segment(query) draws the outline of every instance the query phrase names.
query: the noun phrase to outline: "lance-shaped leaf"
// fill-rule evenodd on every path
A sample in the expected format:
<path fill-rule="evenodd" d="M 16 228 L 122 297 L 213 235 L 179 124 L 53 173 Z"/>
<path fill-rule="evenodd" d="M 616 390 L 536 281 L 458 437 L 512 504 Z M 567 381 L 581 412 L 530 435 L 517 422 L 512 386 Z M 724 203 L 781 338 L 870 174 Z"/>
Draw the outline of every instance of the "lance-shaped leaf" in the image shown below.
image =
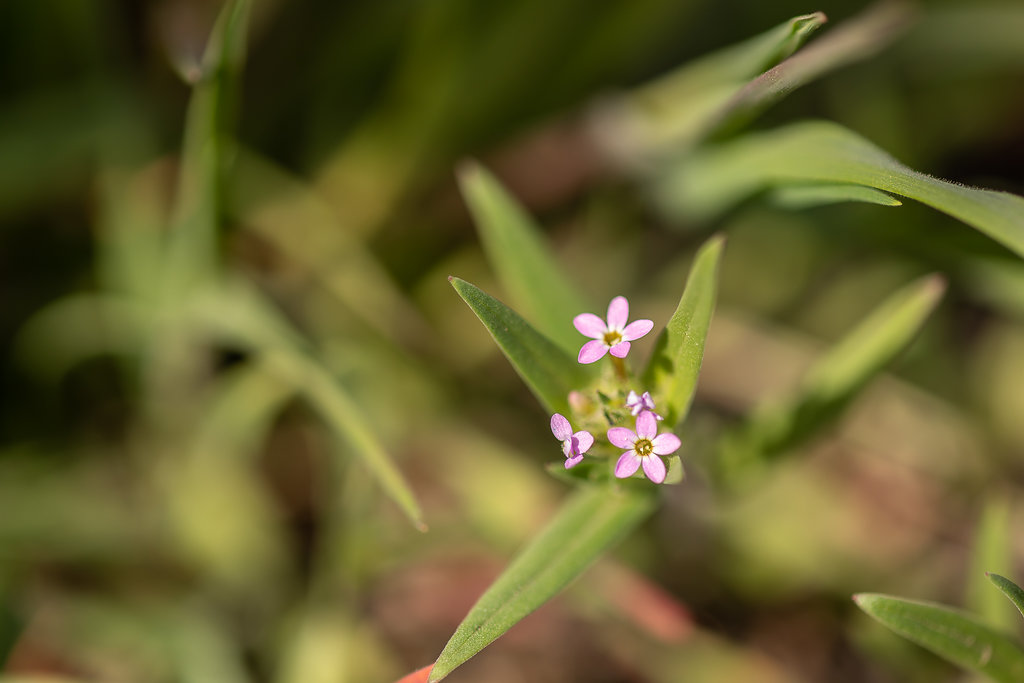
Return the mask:
<path fill-rule="evenodd" d="M 878 594 L 859 594 L 854 596 L 854 601 L 865 612 L 898 634 L 922 646 L 956 665 L 981 673 L 1000 683 L 1015 683 L 1024 680 L 1024 650 L 1005 636 L 988 627 L 969 615 L 938 604 L 919 602 Z"/>
<path fill-rule="evenodd" d="M 167 269 L 168 287 L 179 294 L 197 281 L 209 280 L 216 266 L 216 235 L 220 198 L 220 185 L 224 171 L 226 146 L 226 127 L 231 114 L 237 79 L 244 61 L 246 29 L 250 4 L 249 0 L 234 0 L 224 6 L 209 38 L 187 113 L 173 228 L 170 237 Z"/>
<path fill-rule="evenodd" d="M 598 557 L 643 520 L 653 508 L 656 498 L 656 488 L 648 486 L 584 487 L 576 491 L 546 528 L 527 545 L 477 602 L 449 641 L 434 665 L 429 680 L 433 683 L 442 679 L 552 597 L 579 575 Z"/>
<path fill-rule="evenodd" d="M 1018 622 L 1016 611 L 997 591 L 992 590 L 992 576 L 1010 572 L 1012 567 L 1011 538 L 1011 497 L 1005 491 L 993 491 L 987 496 L 982 513 L 975 527 L 973 548 L 970 556 L 964 605 L 966 609 L 997 629 L 1012 633 Z"/>
<path fill-rule="evenodd" d="M 775 189 L 771 194 L 771 198 L 777 205 L 791 209 L 799 209 L 841 202 L 860 202 L 888 206 L 902 206 L 901 201 L 884 192 L 860 185 L 833 183 L 816 183 L 816 184 L 784 186 Z"/>
<path fill-rule="evenodd" d="M 455 277 L 449 277 L 451 284 L 488 330 L 517 372 L 538 399 L 549 412 L 569 413 L 568 392 L 585 387 L 592 377 L 592 371 L 535 329 L 514 311 L 470 283 Z"/>
<path fill-rule="evenodd" d="M 857 184 L 916 200 L 963 221 L 1024 257 L 1024 198 L 1009 193 L 973 188 L 937 179 L 910 169 L 879 148 L 834 122 L 803 122 L 766 132 L 747 135 L 725 144 L 714 146 L 680 161 L 672 171 L 655 180 L 654 194 L 659 207 L 676 217 L 709 218 L 759 190 L 792 184 L 823 183 Z"/>
<path fill-rule="evenodd" d="M 749 478 L 756 467 L 794 448 L 833 421 L 871 378 L 911 342 L 940 299 L 945 289 L 945 281 L 934 275 L 917 280 L 891 296 L 834 346 L 814 363 L 795 392 L 788 398 L 759 407 L 740 431 L 724 441 L 720 462 L 728 479 Z"/>
<path fill-rule="evenodd" d="M 703 245 L 697 254 L 677 309 L 658 338 L 652 356 L 644 373 L 644 386 L 656 396 L 658 405 L 663 407 L 667 424 L 674 425 L 685 418 L 695 393 L 703 356 L 705 341 L 716 301 L 718 268 L 725 240 L 723 236 L 716 236 Z"/>
<path fill-rule="evenodd" d="M 992 573 L 985 574 L 993 584 L 994 584 L 1010 599 L 1020 612 L 1024 616 L 1024 591 L 1016 584 L 1010 580 L 1000 575 Z"/>
<path fill-rule="evenodd" d="M 568 352 L 578 351 L 579 336 L 572 324 L 573 317 L 589 308 L 548 247 L 540 230 L 525 210 L 486 169 L 475 163 L 467 163 L 460 169 L 459 176 L 461 190 L 472 214 L 488 260 L 515 306 L 534 322 L 538 330 Z"/>

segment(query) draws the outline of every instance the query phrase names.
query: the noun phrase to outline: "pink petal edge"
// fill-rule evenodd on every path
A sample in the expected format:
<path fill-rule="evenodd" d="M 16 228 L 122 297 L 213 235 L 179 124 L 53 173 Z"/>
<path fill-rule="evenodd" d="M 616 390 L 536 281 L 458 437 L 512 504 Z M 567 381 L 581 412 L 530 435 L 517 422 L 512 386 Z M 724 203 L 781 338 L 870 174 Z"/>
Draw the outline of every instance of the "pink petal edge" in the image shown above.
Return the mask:
<path fill-rule="evenodd" d="M 594 438 L 592 434 L 584 429 L 573 434 L 573 438 L 577 440 L 578 449 L 580 454 L 586 453 L 590 449 L 594 442 Z"/>
<path fill-rule="evenodd" d="M 667 471 L 665 464 L 659 456 L 648 456 L 644 458 L 642 463 L 645 474 L 651 481 L 657 484 L 663 483 L 666 477 Z"/>
<path fill-rule="evenodd" d="M 582 454 L 571 458 L 568 458 L 565 462 L 565 469 L 570 469 L 581 462 L 583 458 Z"/>
<path fill-rule="evenodd" d="M 601 339 L 607 329 L 604 321 L 594 314 L 590 313 L 583 313 L 576 316 L 573 321 L 574 326 L 582 335 L 595 339 Z"/>
<path fill-rule="evenodd" d="M 657 421 L 650 411 L 644 410 L 637 416 L 636 423 L 636 433 L 638 438 L 649 439 L 654 439 L 657 434 Z"/>
<path fill-rule="evenodd" d="M 572 435 L 572 430 L 568 419 L 558 413 L 551 415 L 550 424 L 551 430 L 553 434 L 558 440 L 563 441 L 569 439 Z"/>
<path fill-rule="evenodd" d="M 641 338 L 650 332 L 653 328 L 654 324 L 652 320 L 642 319 L 633 322 L 626 326 L 622 331 L 623 340 L 632 341 Z"/>
<path fill-rule="evenodd" d="M 610 348 L 610 354 L 618 358 L 625 358 L 630 350 L 631 346 L 628 341 L 624 341 L 615 345 Z"/>
<path fill-rule="evenodd" d="M 632 430 L 624 427 L 612 427 L 607 432 L 607 438 L 613 445 L 619 448 L 631 448 L 636 440 L 637 436 Z"/>
<path fill-rule="evenodd" d="M 653 452 L 659 455 L 667 455 L 672 453 L 679 449 L 681 445 L 681 440 L 675 434 L 669 433 L 665 433 L 659 435 L 652 440 Z"/>
<path fill-rule="evenodd" d="M 634 474 L 640 466 L 640 457 L 636 455 L 633 451 L 628 451 L 622 454 L 616 464 L 614 473 L 617 478 L 627 478 Z"/>
<path fill-rule="evenodd" d="M 578 362 L 582 364 L 587 364 L 595 362 L 604 357 L 608 351 L 608 346 L 603 341 L 593 340 L 583 345 L 578 356 Z"/>
<path fill-rule="evenodd" d="M 610 303 L 608 309 L 608 327 L 612 329 L 617 329 L 621 330 L 626 324 L 628 320 L 629 304 L 627 299 L 622 296 L 616 296 Z"/>

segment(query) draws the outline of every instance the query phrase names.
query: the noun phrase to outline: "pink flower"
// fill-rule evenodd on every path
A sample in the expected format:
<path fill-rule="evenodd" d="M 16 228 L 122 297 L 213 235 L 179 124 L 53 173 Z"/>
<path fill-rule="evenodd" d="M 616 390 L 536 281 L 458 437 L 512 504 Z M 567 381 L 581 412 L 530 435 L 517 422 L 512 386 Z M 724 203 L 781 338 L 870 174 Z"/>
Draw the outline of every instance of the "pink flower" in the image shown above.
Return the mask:
<path fill-rule="evenodd" d="M 634 417 L 643 411 L 650 411 L 659 422 L 663 417 L 654 412 L 655 405 L 649 393 L 645 392 L 639 396 L 632 389 L 627 396 L 626 406 L 631 409 L 631 412 Z"/>
<path fill-rule="evenodd" d="M 667 473 L 666 465 L 660 456 L 671 454 L 680 447 L 681 441 L 676 435 L 669 433 L 657 434 L 657 420 L 651 411 L 641 411 L 636 420 L 636 432 L 624 427 L 615 427 L 608 430 L 607 437 L 614 446 L 626 449 L 617 462 L 614 473 L 617 478 L 627 478 L 634 474 L 641 465 L 646 476 L 654 483 L 663 483 Z"/>
<path fill-rule="evenodd" d="M 569 420 L 560 414 L 554 413 L 550 421 L 551 430 L 555 437 L 562 442 L 562 450 L 567 459 L 564 467 L 568 469 L 578 464 L 582 459 L 585 452 L 593 445 L 594 437 L 587 431 L 583 430 L 573 433 Z"/>
<path fill-rule="evenodd" d="M 607 315 L 607 323 L 596 315 L 591 313 L 584 313 L 576 316 L 573 321 L 575 328 L 582 334 L 593 339 L 584 344 L 579 352 L 578 363 L 585 364 L 596 362 L 610 352 L 613 357 L 624 358 L 630 350 L 630 342 L 646 335 L 653 327 L 653 321 L 644 319 L 627 324 L 629 308 L 628 299 L 618 295 L 609 304 Z"/>

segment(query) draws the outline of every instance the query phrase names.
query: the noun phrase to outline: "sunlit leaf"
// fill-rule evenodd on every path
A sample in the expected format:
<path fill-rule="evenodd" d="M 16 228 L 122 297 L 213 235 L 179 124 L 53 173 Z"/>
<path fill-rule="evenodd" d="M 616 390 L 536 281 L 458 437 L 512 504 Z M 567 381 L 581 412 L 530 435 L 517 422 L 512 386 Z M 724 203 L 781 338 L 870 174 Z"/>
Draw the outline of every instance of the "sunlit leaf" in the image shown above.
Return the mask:
<path fill-rule="evenodd" d="M 988 572 L 987 577 L 994 584 L 1010 599 L 1020 612 L 1024 616 L 1024 591 L 1018 585 L 1006 578 L 1000 575 Z"/>
<path fill-rule="evenodd" d="M 543 531 L 533 538 L 477 602 L 452 637 L 435 663 L 429 680 L 433 683 L 442 679 L 556 594 L 647 516 L 654 507 L 656 491 L 651 486 L 625 487 L 588 487 L 577 490 Z"/>
<path fill-rule="evenodd" d="M 568 352 L 574 352 L 580 345 L 579 336 L 572 324 L 573 317 L 590 309 L 547 246 L 541 232 L 522 206 L 502 188 L 498 181 L 484 168 L 474 163 L 468 163 L 460 169 L 459 177 L 461 189 L 472 214 L 489 262 L 515 305 L 532 321 L 538 330 Z"/>
<path fill-rule="evenodd" d="M 927 276 L 908 285 L 890 297 L 814 363 L 797 389 L 788 398 L 760 406 L 739 430 L 723 442 L 720 465 L 727 479 L 750 478 L 760 465 L 792 449 L 832 422 L 872 377 L 911 342 L 940 299 L 945 289 L 945 282 L 937 276 Z"/>
<path fill-rule="evenodd" d="M 571 390 L 584 388 L 591 378 L 591 372 L 573 357 L 535 329 L 514 311 L 470 283 L 451 276 L 450 281 L 458 293 L 486 327 L 517 372 L 537 398 L 548 411 L 569 414 L 568 395 Z"/>
<path fill-rule="evenodd" d="M 957 665 L 983 674 L 1000 683 L 1017 683 L 1024 679 L 1024 650 L 1005 636 L 991 629 L 971 616 L 941 605 L 907 600 L 878 594 L 858 594 L 853 598 L 860 608 L 887 627 Z"/>
<path fill-rule="evenodd" d="M 810 121 L 745 136 L 730 142 L 708 148 L 680 161 L 673 170 L 655 181 L 655 194 L 658 205 L 673 216 L 708 218 L 722 212 L 748 196 L 762 190 L 791 184 L 826 183 L 857 184 L 917 200 L 961 220 L 1024 256 L 1024 198 L 1007 193 L 968 187 L 937 179 L 910 169 L 856 134 L 834 123 Z"/>
<path fill-rule="evenodd" d="M 695 393 L 703 355 L 705 341 L 716 301 L 718 268 L 724 244 L 724 237 L 718 236 L 711 239 L 698 251 L 684 290 L 676 310 L 658 339 L 644 375 L 644 385 L 655 396 L 657 404 L 664 407 L 664 414 L 667 424 L 674 425 L 685 418 Z"/>

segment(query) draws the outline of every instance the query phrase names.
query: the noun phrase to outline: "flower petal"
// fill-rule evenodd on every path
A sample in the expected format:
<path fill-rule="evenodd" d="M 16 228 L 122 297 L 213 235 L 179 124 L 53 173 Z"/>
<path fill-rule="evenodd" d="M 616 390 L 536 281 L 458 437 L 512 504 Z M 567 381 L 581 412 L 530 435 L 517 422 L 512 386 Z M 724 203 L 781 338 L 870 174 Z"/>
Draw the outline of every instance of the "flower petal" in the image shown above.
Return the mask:
<path fill-rule="evenodd" d="M 631 448 L 638 437 L 632 430 L 624 427 L 612 427 L 607 432 L 607 438 L 613 445 L 619 448 Z"/>
<path fill-rule="evenodd" d="M 610 303 L 608 309 L 608 327 L 611 329 L 621 329 L 626 326 L 628 319 L 629 306 L 628 301 L 624 296 L 616 296 Z"/>
<path fill-rule="evenodd" d="M 615 467 L 614 473 L 617 478 L 627 478 L 636 472 L 640 465 L 641 458 L 632 451 L 626 451 L 619 459 Z"/>
<path fill-rule="evenodd" d="M 593 313 L 583 313 L 576 316 L 573 321 L 573 325 L 581 334 L 594 339 L 601 339 L 607 329 L 606 323 Z"/>
<path fill-rule="evenodd" d="M 582 454 L 588 451 L 594 443 L 594 438 L 592 434 L 584 429 L 573 434 L 573 438 L 577 443 L 578 452 Z"/>
<path fill-rule="evenodd" d="M 652 320 L 645 319 L 641 319 L 628 324 L 622 331 L 622 336 L 625 341 L 632 341 L 643 337 L 653 329 L 654 324 Z"/>
<path fill-rule="evenodd" d="M 659 455 L 666 455 L 674 452 L 682 445 L 679 437 L 671 433 L 665 433 L 657 436 L 652 441 L 653 452 Z"/>
<path fill-rule="evenodd" d="M 587 364 L 595 362 L 605 356 L 609 347 L 602 341 L 596 340 L 592 340 L 583 345 L 578 356 L 578 362 L 582 364 Z"/>
<path fill-rule="evenodd" d="M 623 341 L 611 347 L 610 351 L 612 355 L 618 358 L 625 358 L 629 351 L 631 346 L 628 341 Z"/>
<path fill-rule="evenodd" d="M 569 469 L 573 467 L 581 462 L 583 458 L 582 454 L 569 458 L 565 461 L 565 469 Z"/>
<path fill-rule="evenodd" d="M 653 482 L 660 485 L 665 480 L 667 472 L 666 466 L 659 456 L 654 455 L 643 458 L 642 466 L 647 477 Z"/>
<path fill-rule="evenodd" d="M 560 414 L 556 413 L 551 416 L 550 423 L 551 431 L 556 438 L 561 441 L 565 441 L 572 436 L 572 428 L 567 418 Z"/>
<path fill-rule="evenodd" d="M 638 438 L 649 439 L 653 439 L 657 434 L 657 423 L 656 419 L 650 411 L 641 411 L 636 420 L 636 433 Z"/>

